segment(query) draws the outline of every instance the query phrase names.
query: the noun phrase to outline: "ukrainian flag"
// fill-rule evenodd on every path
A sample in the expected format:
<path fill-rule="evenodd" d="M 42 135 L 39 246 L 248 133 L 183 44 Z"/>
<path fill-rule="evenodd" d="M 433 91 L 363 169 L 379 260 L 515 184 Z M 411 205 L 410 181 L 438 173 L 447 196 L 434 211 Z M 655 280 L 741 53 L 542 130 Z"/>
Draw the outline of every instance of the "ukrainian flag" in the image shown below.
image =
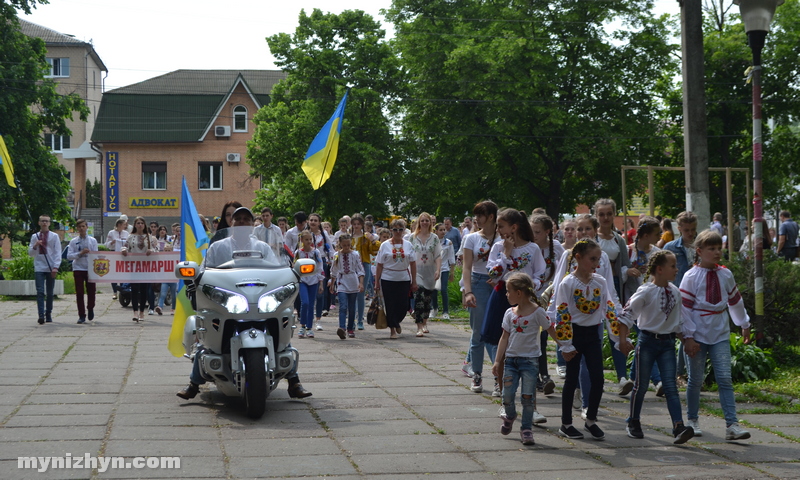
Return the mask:
<path fill-rule="evenodd" d="M 192 261 L 200 265 L 204 258 L 209 241 L 190 194 L 184 176 L 183 180 L 181 204 L 181 240 L 180 261 Z M 168 343 L 168 349 L 175 357 L 181 357 L 185 352 L 182 344 L 184 328 L 188 316 L 195 314 L 189 299 L 185 294 L 185 283 L 181 280 L 178 288 L 175 313 Z"/>
<path fill-rule="evenodd" d="M 6 180 L 9 186 L 13 188 L 17 187 L 14 181 L 14 174 L 13 165 L 11 161 L 10 155 L 7 148 L 2 135 L 0 135 L 0 163 L 2 165 Z"/>
<path fill-rule="evenodd" d="M 340 134 L 343 122 L 348 90 L 332 116 L 317 135 L 311 144 L 306 154 L 302 168 L 311 183 L 314 190 L 318 189 L 329 179 L 337 157 Z"/>

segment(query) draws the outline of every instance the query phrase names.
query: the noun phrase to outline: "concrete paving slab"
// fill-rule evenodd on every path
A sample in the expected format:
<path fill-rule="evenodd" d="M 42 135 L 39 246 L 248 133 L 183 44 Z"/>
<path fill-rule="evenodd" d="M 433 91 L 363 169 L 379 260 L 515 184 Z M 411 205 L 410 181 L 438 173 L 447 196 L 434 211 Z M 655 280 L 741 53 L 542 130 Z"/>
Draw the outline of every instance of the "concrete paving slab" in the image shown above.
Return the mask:
<path fill-rule="evenodd" d="M 782 479 L 800 479 L 800 462 L 796 462 L 792 463 L 762 463 L 754 464 L 753 467 Z"/>
<path fill-rule="evenodd" d="M 784 443 L 786 444 L 758 444 L 748 443 L 748 439 L 743 441 L 723 443 L 702 446 L 707 450 L 732 461 L 749 463 L 752 462 L 783 462 L 796 461 L 800 460 L 797 454 L 796 444 Z"/>
<path fill-rule="evenodd" d="M 219 432 L 221 440 L 231 440 L 252 439 L 256 440 L 267 439 L 302 438 L 323 437 L 327 438 L 327 433 L 325 429 L 317 423 L 284 424 L 270 425 L 266 427 L 262 425 L 244 425 L 239 423 L 227 422 L 222 422 L 219 428 Z"/>
<path fill-rule="evenodd" d="M 800 415 L 794 414 L 743 414 L 738 416 L 740 420 L 745 420 L 754 424 L 763 425 L 770 427 L 800 427 Z"/>
<path fill-rule="evenodd" d="M 353 475 L 358 473 L 349 460 L 342 455 L 317 455 L 309 454 L 299 462 L 296 456 L 279 456 L 266 458 L 250 457 L 241 457 L 227 466 L 233 478 L 288 478 L 314 476 L 320 476 L 325 477 L 343 475 Z"/>
<path fill-rule="evenodd" d="M 468 472 L 482 469 L 471 457 L 461 453 L 392 453 L 387 450 L 387 453 L 366 455 L 367 454 L 353 454 L 351 458 L 358 466 L 360 471 L 367 475 L 391 472 L 420 473 L 449 473 Z"/>
<path fill-rule="evenodd" d="M 617 468 L 622 468 L 652 466 L 665 464 L 684 465 L 692 465 L 713 464 L 719 462 L 720 458 L 712 453 L 688 447 L 674 446 L 662 446 L 660 447 L 623 448 L 598 448 L 587 451 L 597 458 Z"/>
<path fill-rule="evenodd" d="M 415 415 L 406 409 L 399 406 L 396 408 L 368 408 L 346 409 L 327 409 L 318 411 L 317 413 L 321 421 L 327 422 L 355 422 L 374 421 L 397 420 L 409 420 L 418 418 Z"/>
<path fill-rule="evenodd" d="M 75 456 L 82 456 L 86 453 L 93 455 L 97 455 L 102 444 L 102 440 L 46 440 L 48 441 L 26 442 L 3 442 L 3 447 L 0 451 L 0 460 L 12 460 L 16 461 L 18 457 L 37 456 L 50 456 L 65 457 L 68 452 Z"/>
<path fill-rule="evenodd" d="M 95 426 L 76 426 L 16 427 L 8 427 L 0 428 L 0 442 L 14 442 L 37 441 L 60 440 L 102 440 L 106 432 L 106 426 L 97 425 Z"/>
<path fill-rule="evenodd" d="M 629 468 L 624 469 L 619 473 L 632 475 L 635 479 L 652 480 L 668 478 L 681 480 L 713 479 L 740 480 L 762 478 L 768 478 L 762 473 L 750 467 L 729 463 L 720 462 L 720 463 L 701 465 L 670 465 Z"/>
<path fill-rule="evenodd" d="M 557 471 L 552 474 L 547 474 L 546 479 L 556 474 L 560 478 L 562 470 L 581 470 L 586 478 L 594 478 L 595 472 L 612 469 L 609 465 L 598 460 L 586 453 L 575 449 L 560 449 L 540 448 L 536 446 L 521 446 L 515 450 L 484 452 L 476 452 L 471 456 L 488 471 L 497 472 L 505 477 L 506 472 L 517 472 L 530 474 L 532 469 L 541 472 Z"/>
<path fill-rule="evenodd" d="M 422 420 L 415 419 L 413 420 L 384 420 L 353 422 L 330 422 L 325 425 L 335 433 L 336 437 L 382 435 L 410 435 L 435 433 L 434 429 Z"/>
<path fill-rule="evenodd" d="M 72 415 L 68 414 L 56 415 L 22 415 L 16 414 L 7 421 L 4 425 L 6 427 L 48 427 L 71 426 L 80 426 L 107 425 L 110 418 L 110 414 L 89 415 Z"/>
<path fill-rule="evenodd" d="M 256 441 L 252 439 L 232 440 L 224 440 L 222 444 L 229 459 L 231 463 L 242 457 L 256 457 L 299 456 L 304 458 L 296 458 L 297 462 L 302 463 L 307 455 L 333 455 L 342 454 L 341 450 L 333 440 L 327 437 L 319 437 L 315 438 L 297 438 L 263 439 Z"/>
<path fill-rule="evenodd" d="M 337 437 L 339 443 L 343 449 L 354 455 L 365 454 L 380 454 L 392 452 L 413 453 L 425 453 L 454 452 L 458 451 L 457 446 L 450 442 L 447 436 L 436 434 L 421 434 L 415 435 L 381 435 Z"/>

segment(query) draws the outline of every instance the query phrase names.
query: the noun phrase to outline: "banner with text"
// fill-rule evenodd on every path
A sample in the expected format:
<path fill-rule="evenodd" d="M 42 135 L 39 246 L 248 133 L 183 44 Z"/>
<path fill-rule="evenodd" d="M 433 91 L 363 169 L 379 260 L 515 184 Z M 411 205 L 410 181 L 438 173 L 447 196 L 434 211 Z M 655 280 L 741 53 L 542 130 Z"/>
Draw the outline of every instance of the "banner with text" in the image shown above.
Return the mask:
<path fill-rule="evenodd" d="M 105 251 L 103 252 L 92 252 L 88 254 L 89 268 L 89 282 L 101 283 L 170 283 L 178 281 L 174 272 L 175 265 L 180 261 L 180 252 L 162 252 L 147 254 L 129 254 L 125 256 L 120 252 Z"/>
<path fill-rule="evenodd" d="M 106 212 L 120 212 L 119 199 L 118 161 L 118 152 L 106 152 Z"/>

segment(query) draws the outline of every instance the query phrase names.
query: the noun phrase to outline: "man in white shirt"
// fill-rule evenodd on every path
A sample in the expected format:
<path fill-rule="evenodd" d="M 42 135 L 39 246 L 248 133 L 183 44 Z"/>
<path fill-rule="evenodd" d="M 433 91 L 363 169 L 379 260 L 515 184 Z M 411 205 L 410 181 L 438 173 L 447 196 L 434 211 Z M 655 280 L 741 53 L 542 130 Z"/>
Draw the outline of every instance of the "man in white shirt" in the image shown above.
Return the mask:
<path fill-rule="evenodd" d="M 254 229 L 254 233 L 258 239 L 268 244 L 272 249 L 277 258 L 281 258 L 281 253 L 283 249 L 283 235 L 279 227 L 272 223 L 273 213 L 270 207 L 264 207 L 261 211 L 262 224 Z"/>
<path fill-rule="evenodd" d="M 55 281 L 61 262 L 61 254 L 60 239 L 56 233 L 49 230 L 51 220 L 48 215 L 41 215 L 39 219 L 40 231 L 32 236 L 28 251 L 29 255 L 34 258 L 35 282 L 37 293 L 38 323 L 52 322 L 52 313 Z M 46 291 L 46 304 L 45 301 L 45 289 Z"/>
<path fill-rule="evenodd" d="M 284 242 L 291 252 L 293 252 L 299 248 L 299 233 L 305 229 L 308 217 L 302 210 L 294 214 L 295 227 L 293 227 L 287 231 L 284 238 Z"/>
<path fill-rule="evenodd" d="M 98 251 L 98 245 L 95 238 L 87 235 L 88 227 L 86 220 L 82 219 L 78 219 L 76 223 L 76 228 L 79 235 L 71 240 L 68 246 L 67 259 L 72 261 L 73 278 L 75 283 L 76 295 L 79 317 L 78 324 L 84 324 L 87 318 L 89 321 L 93 320 L 96 295 L 96 284 L 88 280 L 88 253 Z M 84 303 L 84 290 L 86 291 L 87 297 L 87 304 Z"/>

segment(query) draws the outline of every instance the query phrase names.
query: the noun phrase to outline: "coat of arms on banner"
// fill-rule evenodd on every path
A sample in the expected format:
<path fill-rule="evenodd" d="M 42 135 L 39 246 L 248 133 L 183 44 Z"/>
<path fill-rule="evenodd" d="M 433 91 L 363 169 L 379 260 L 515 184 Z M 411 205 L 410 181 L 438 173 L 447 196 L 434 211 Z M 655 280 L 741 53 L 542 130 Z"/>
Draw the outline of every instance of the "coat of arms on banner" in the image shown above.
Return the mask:
<path fill-rule="evenodd" d="M 110 265 L 110 261 L 104 257 L 99 257 L 93 261 L 93 272 L 101 277 L 109 273 Z"/>

